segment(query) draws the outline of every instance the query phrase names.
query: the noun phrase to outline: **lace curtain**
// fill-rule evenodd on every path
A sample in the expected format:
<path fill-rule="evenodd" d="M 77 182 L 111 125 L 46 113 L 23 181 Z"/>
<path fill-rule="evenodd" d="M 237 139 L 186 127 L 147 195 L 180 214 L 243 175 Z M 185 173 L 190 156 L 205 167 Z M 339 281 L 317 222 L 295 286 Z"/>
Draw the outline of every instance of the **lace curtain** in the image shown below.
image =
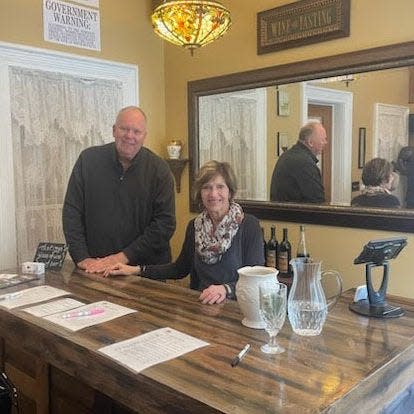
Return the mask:
<path fill-rule="evenodd" d="M 61 217 L 62 207 L 68 179 L 74 164 L 82 149 L 112 141 L 112 126 L 116 114 L 122 105 L 122 85 L 120 81 L 100 79 L 83 79 L 67 74 L 25 69 L 20 67 L 10 67 L 9 72 L 10 80 L 13 157 L 15 184 L 17 251 L 18 263 L 33 259 L 39 241 L 64 242 Z"/>
<path fill-rule="evenodd" d="M 376 142 L 377 150 L 375 156 L 386 159 L 391 162 L 396 162 L 401 148 L 408 145 L 408 123 L 409 107 L 377 103 L 376 102 L 374 112 L 376 114 L 375 119 Z M 399 183 L 393 193 L 400 201 L 402 207 L 406 206 L 406 197 L 407 185 L 405 176 L 399 174 Z"/>
<path fill-rule="evenodd" d="M 236 96 L 229 94 L 201 97 L 199 103 L 199 147 L 200 165 L 210 160 L 225 161 L 229 162 L 236 174 L 238 185 L 237 197 L 243 199 L 259 199 L 266 196 L 258 187 L 258 174 L 262 175 L 265 170 L 259 171 L 257 167 L 266 165 L 266 159 L 258 163 L 258 140 L 265 142 L 265 137 L 258 136 L 257 100 L 253 98 Z"/>

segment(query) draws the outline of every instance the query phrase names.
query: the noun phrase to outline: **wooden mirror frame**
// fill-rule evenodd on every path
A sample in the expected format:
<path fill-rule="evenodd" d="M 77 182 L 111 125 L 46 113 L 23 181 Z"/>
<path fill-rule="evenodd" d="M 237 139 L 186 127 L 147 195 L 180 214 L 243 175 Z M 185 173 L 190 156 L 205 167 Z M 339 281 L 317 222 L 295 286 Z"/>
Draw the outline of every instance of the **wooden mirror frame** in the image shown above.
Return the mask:
<path fill-rule="evenodd" d="M 199 127 L 198 118 L 199 106 L 198 101 L 200 96 L 236 91 L 242 89 L 250 89 L 311 80 L 319 78 L 367 72 L 414 65 L 414 41 L 348 53 L 248 71 L 188 82 L 188 123 L 190 167 L 190 211 L 198 211 L 193 199 L 193 180 L 198 171 L 199 159 Z M 267 201 L 238 200 L 245 210 L 261 219 L 279 221 L 297 222 L 324 225 L 363 228 L 414 233 L 414 210 L 394 210 L 323 205 L 317 205 L 290 203 L 278 203 Z"/>

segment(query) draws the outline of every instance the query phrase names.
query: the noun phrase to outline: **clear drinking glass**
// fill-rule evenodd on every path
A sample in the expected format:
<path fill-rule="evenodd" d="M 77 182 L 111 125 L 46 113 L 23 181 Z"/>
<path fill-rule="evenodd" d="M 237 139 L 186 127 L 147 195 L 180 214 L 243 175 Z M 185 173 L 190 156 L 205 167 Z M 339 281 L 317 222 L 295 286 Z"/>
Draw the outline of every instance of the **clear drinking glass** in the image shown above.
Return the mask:
<path fill-rule="evenodd" d="M 262 352 L 272 354 L 276 354 L 284 352 L 286 350 L 278 344 L 276 340 L 276 337 L 279 331 L 282 327 L 285 321 L 286 316 L 287 294 L 287 289 L 286 285 L 275 282 L 273 283 L 264 283 L 259 286 L 260 310 L 261 315 L 266 325 L 265 329 L 269 336 L 269 342 L 261 347 Z"/>

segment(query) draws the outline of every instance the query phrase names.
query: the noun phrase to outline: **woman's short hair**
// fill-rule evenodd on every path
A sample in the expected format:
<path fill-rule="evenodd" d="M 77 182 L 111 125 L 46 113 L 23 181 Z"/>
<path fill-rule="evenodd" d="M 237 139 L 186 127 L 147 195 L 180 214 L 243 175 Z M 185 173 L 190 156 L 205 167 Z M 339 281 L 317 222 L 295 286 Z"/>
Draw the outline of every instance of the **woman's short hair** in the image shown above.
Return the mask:
<path fill-rule="evenodd" d="M 222 176 L 226 184 L 229 189 L 229 197 L 230 201 L 232 201 L 237 191 L 237 181 L 234 172 L 229 163 L 212 160 L 205 163 L 199 170 L 197 175 L 195 179 L 194 188 L 194 199 L 197 205 L 201 207 L 202 205 L 201 191 L 204 185 L 208 183 L 212 179 L 218 175 Z"/>
<path fill-rule="evenodd" d="M 362 180 L 365 186 L 380 186 L 381 184 L 389 182 L 393 169 L 391 163 L 386 160 L 382 158 L 374 158 L 364 165 L 362 175 Z"/>

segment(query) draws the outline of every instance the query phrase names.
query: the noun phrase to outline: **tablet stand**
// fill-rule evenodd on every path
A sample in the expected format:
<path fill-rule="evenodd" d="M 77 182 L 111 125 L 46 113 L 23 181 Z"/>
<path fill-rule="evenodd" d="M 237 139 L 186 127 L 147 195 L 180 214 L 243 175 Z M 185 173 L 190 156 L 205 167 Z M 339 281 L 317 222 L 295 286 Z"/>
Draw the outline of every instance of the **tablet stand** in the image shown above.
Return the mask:
<path fill-rule="evenodd" d="M 385 299 L 389 275 L 389 264 L 387 260 L 379 264 L 371 263 L 366 263 L 366 282 L 368 298 L 351 303 L 349 307 L 351 310 L 359 314 L 370 317 L 385 318 L 394 318 L 404 315 L 404 310 L 400 307 L 388 305 Z M 375 291 L 372 283 L 371 272 L 372 268 L 382 266 L 383 266 L 383 279 L 379 290 Z"/>

